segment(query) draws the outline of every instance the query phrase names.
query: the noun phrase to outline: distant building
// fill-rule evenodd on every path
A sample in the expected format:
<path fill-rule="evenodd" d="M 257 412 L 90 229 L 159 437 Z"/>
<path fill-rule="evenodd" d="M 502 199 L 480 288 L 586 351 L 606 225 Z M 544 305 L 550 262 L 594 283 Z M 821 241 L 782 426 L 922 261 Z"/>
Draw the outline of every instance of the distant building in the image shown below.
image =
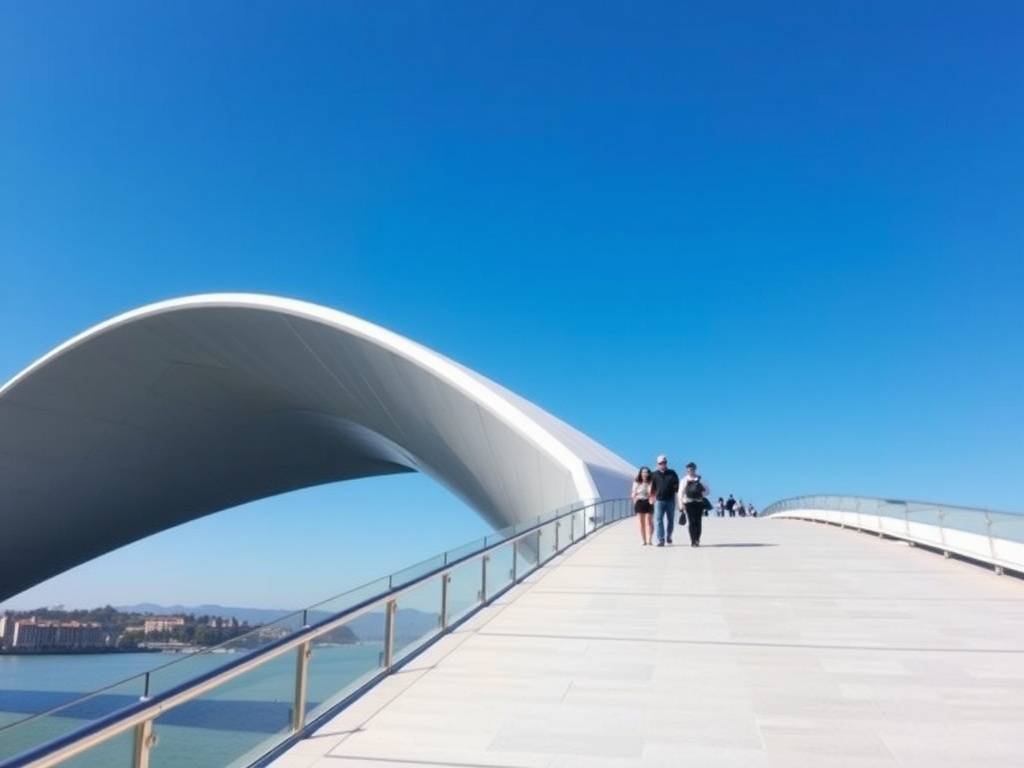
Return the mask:
<path fill-rule="evenodd" d="M 150 618 L 145 618 L 143 629 L 145 635 L 163 632 L 172 632 L 185 626 L 185 618 L 180 616 L 155 616 Z"/>
<path fill-rule="evenodd" d="M 8 637 L 8 633 L 13 631 L 13 617 L 8 614 L 0 615 L 0 650 L 8 647 L 10 643 L 10 639 Z"/>
<path fill-rule="evenodd" d="M 41 621 L 34 618 L 11 621 L 11 617 L 5 617 L 5 637 L 9 637 L 8 646 L 17 650 L 45 650 L 101 648 L 107 646 L 107 638 L 101 625 L 93 622 L 63 621 Z M 12 630 L 6 627 L 13 622 Z"/>

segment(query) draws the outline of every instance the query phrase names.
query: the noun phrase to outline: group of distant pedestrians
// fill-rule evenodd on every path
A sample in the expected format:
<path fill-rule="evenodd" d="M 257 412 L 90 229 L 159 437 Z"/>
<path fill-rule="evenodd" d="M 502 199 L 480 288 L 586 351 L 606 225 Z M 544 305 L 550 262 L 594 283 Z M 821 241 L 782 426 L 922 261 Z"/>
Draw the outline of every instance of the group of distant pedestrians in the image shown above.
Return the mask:
<path fill-rule="evenodd" d="M 727 499 L 718 498 L 715 508 L 716 516 L 721 517 L 758 517 L 758 511 L 752 503 L 745 504 L 742 498 L 737 501 L 731 493 Z"/>
<path fill-rule="evenodd" d="M 643 545 L 648 546 L 655 542 L 655 528 L 657 547 L 672 545 L 676 511 L 680 526 L 686 524 L 692 548 L 700 546 L 703 518 L 715 509 L 717 517 L 758 516 L 753 504 L 745 505 L 741 498 L 738 502 L 731 493 L 727 500 L 719 497 L 715 506 L 710 501 L 710 487 L 697 471 L 697 464 L 691 461 L 687 464 L 685 474 L 682 479 L 669 467 L 666 455 L 658 455 L 654 472 L 645 466 L 640 468 L 633 483 L 630 496 L 638 519 Z"/>

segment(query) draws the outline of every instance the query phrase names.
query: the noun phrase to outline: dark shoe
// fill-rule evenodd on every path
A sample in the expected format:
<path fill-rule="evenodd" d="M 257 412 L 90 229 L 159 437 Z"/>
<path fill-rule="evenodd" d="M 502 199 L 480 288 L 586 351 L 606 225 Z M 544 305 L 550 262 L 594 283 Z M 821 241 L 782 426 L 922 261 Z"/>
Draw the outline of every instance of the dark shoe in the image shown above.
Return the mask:
<path fill-rule="evenodd" d="M 670 536 L 667 540 L 667 542 L 670 546 L 673 542 L 673 541 L 671 537 Z"/>
<path fill-rule="evenodd" d="M 659 541 L 656 546 L 658 547 L 662 547 L 666 544 L 663 543 L 665 542 Z"/>

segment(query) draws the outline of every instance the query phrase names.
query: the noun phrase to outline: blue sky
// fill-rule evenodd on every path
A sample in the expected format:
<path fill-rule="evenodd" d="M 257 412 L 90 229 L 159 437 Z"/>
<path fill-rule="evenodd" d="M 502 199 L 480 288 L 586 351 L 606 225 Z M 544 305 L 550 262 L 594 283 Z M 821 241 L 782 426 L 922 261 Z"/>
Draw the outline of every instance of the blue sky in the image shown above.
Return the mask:
<path fill-rule="evenodd" d="M 1024 10 L 1015 3 L 864 3 L 664 3 L 68 3 L 4 3 L 0 16 L 0 376 L 6 379 L 65 338 L 106 317 L 154 300 L 207 291 L 258 291 L 302 298 L 358 314 L 425 343 L 517 390 L 638 464 L 660 452 L 700 462 L 714 489 L 761 503 L 805 491 L 857 492 L 1022 509 L 1024 214 Z M 165 601 L 297 606 L 483 533 L 477 517 L 429 479 L 403 476 L 310 490 L 232 510 L 159 535 L 50 581 L 11 604 Z"/>

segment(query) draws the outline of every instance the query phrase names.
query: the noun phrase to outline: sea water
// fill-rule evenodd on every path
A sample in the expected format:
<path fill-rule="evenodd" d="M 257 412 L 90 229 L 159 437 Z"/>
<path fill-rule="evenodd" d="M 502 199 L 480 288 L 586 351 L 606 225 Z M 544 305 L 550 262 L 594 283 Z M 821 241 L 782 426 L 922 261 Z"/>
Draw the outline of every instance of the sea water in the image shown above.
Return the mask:
<path fill-rule="evenodd" d="M 55 656 L 0 656 L 0 760 L 73 731 L 138 700 L 144 692 L 141 674 L 174 660 L 163 654 L 53 655 Z M 294 697 L 296 653 L 290 652 L 160 716 L 154 724 L 158 742 L 151 754 L 151 768 L 218 768 L 231 765 L 246 765 L 289 731 Z M 381 643 L 365 643 L 314 647 L 310 661 L 306 705 L 307 718 L 316 716 L 379 671 Z M 198 654 L 151 673 L 151 695 L 232 660 L 233 654 Z M 134 737 L 131 731 L 66 763 L 77 768 L 108 768 L 130 764 Z M 99 689 L 99 693 L 54 715 L 37 715 Z"/>

